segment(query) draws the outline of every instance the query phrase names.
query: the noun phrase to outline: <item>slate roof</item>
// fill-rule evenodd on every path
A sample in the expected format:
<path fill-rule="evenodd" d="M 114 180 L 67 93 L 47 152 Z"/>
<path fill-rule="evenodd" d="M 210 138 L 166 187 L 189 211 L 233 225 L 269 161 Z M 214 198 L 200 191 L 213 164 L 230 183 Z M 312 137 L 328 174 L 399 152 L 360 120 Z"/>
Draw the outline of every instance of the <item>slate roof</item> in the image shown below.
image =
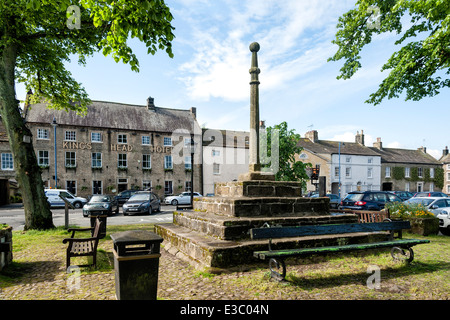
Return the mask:
<path fill-rule="evenodd" d="M 419 164 L 436 165 L 440 165 L 440 162 L 432 156 L 419 150 L 400 149 L 394 148 L 383 148 L 380 150 L 374 147 L 369 147 L 374 151 L 380 155 L 381 155 L 381 163 L 404 163 Z"/>
<path fill-rule="evenodd" d="M 339 141 L 319 140 L 314 143 L 308 138 L 301 138 L 298 144 L 300 146 L 306 150 L 316 154 L 339 154 Z M 355 155 L 370 156 L 379 156 L 379 154 L 369 148 L 358 143 L 352 142 L 345 142 L 341 144 L 341 148 L 340 153 L 343 154 Z"/>
<path fill-rule="evenodd" d="M 249 142 L 249 132 L 244 131 L 224 130 L 220 129 L 202 128 L 202 134 L 204 138 L 203 141 L 203 146 L 229 147 L 240 148 L 244 148 L 248 149 L 249 147 L 248 140 Z M 209 138 L 214 137 L 213 140 Z M 217 137 L 214 136 L 217 135 Z"/>
<path fill-rule="evenodd" d="M 381 163 L 407 163 L 416 164 L 439 165 L 443 161 L 438 161 L 432 156 L 419 150 L 415 150 L 391 148 L 383 148 L 380 150 L 374 147 L 367 147 L 357 143 L 345 142 L 341 144 L 341 154 L 371 156 L 381 156 Z M 311 152 L 317 154 L 339 154 L 339 142 L 336 141 L 320 140 L 314 143 L 309 138 L 303 138 L 299 141 L 298 145 Z M 447 160 L 450 162 L 450 156 Z"/>
<path fill-rule="evenodd" d="M 158 107 L 154 107 L 154 110 L 149 109 L 144 105 L 134 105 L 114 102 L 92 101 L 92 104 L 88 106 L 88 110 L 86 116 L 80 116 L 72 111 L 67 112 L 59 110 L 49 109 L 46 104 L 41 103 L 30 105 L 27 110 L 25 120 L 30 123 L 35 123 L 50 124 L 55 116 L 58 125 L 82 126 L 84 127 L 105 128 L 129 130 L 141 131 L 172 132 L 178 129 L 184 129 L 192 132 L 196 126 L 195 133 L 201 132 L 197 122 L 192 114 L 189 110 L 171 109 Z"/>

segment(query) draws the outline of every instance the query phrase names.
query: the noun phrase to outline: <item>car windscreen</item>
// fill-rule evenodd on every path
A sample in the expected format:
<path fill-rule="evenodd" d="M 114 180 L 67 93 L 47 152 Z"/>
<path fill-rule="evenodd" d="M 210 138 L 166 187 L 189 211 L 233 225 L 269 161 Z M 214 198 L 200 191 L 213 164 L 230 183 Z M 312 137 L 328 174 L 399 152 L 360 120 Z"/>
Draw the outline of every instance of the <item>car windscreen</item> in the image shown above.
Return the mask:
<path fill-rule="evenodd" d="M 410 204 L 421 204 L 425 206 L 427 206 L 433 202 L 434 200 L 435 199 L 425 198 L 413 198 L 408 200 L 407 200 L 403 203 Z"/>
<path fill-rule="evenodd" d="M 364 195 L 365 194 L 348 194 L 344 200 L 347 201 L 360 201 Z"/>
<path fill-rule="evenodd" d="M 131 201 L 148 201 L 150 198 L 150 194 L 135 194 L 128 200 Z"/>
<path fill-rule="evenodd" d="M 89 201 L 90 203 L 99 202 L 109 202 L 110 200 L 111 199 L 107 196 L 92 196 L 92 197 Z"/>

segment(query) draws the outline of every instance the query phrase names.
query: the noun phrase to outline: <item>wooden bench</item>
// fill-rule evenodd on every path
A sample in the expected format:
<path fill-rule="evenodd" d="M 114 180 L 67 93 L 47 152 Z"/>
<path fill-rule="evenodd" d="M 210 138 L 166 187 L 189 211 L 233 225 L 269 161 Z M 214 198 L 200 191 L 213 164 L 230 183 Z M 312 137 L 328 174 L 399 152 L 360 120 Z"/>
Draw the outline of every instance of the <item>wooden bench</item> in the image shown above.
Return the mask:
<path fill-rule="evenodd" d="M 430 240 L 406 239 L 394 239 L 394 233 L 402 230 L 411 228 L 409 221 L 388 221 L 390 222 L 372 223 L 363 223 L 331 225 L 312 225 L 285 227 L 254 228 L 250 230 L 251 239 L 269 239 L 269 250 L 265 251 L 255 251 L 253 255 L 257 258 L 263 260 L 268 259 L 272 277 L 280 281 L 284 279 L 286 275 L 286 267 L 284 259 L 288 257 L 341 252 L 382 248 L 391 248 L 391 254 L 394 259 L 399 259 L 399 256 L 410 263 L 414 258 L 414 254 L 411 247 L 418 244 L 430 243 Z M 369 233 L 382 232 L 386 233 L 386 241 L 367 243 L 350 244 L 344 245 L 301 248 L 272 250 L 272 239 L 277 239 L 294 237 L 327 235 L 361 233 Z"/>
<path fill-rule="evenodd" d="M 63 240 L 63 243 L 68 243 L 66 255 L 66 269 L 70 268 L 70 257 L 93 256 L 93 263 L 91 264 L 79 265 L 79 267 L 86 267 L 92 265 L 96 268 L 96 262 L 97 250 L 98 242 L 100 238 L 100 229 L 102 222 L 98 219 L 97 219 L 94 227 L 83 228 L 79 228 L 75 229 L 69 228 L 67 232 L 72 232 L 71 237 Z M 92 236 L 88 238 L 75 238 L 75 233 L 83 231 L 91 231 Z"/>

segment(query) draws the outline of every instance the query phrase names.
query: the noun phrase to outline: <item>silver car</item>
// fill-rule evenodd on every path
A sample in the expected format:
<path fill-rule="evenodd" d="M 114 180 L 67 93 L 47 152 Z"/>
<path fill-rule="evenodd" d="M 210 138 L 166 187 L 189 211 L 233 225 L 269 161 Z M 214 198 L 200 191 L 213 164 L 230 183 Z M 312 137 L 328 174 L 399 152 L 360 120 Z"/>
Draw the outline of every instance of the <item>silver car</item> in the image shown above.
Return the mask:
<path fill-rule="evenodd" d="M 421 204 L 424 206 L 431 212 L 436 216 L 444 209 L 450 210 L 450 198 L 446 197 L 413 197 L 403 202 L 403 203 L 408 204 Z"/>
<path fill-rule="evenodd" d="M 191 192 L 184 192 L 176 196 L 169 196 L 164 199 L 165 204 L 177 205 L 180 204 L 190 204 Z M 194 199 L 195 198 L 202 197 L 201 193 L 195 192 L 193 194 Z"/>

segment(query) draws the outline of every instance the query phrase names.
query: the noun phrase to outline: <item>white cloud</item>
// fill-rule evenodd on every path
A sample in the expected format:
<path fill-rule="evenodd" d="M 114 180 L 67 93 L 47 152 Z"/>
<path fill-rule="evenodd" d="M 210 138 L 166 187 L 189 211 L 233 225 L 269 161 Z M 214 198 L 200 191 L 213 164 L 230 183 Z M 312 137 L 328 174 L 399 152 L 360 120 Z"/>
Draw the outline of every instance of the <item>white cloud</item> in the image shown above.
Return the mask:
<path fill-rule="evenodd" d="M 190 11 L 190 17 L 179 16 L 188 21 L 194 38 L 191 45 L 193 50 L 192 58 L 179 67 L 182 73 L 179 79 L 184 82 L 191 98 L 206 101 L 214 97 L 232 101 L 242 101 L 248 98 L 248 84 L 250 77 L 249 73 L 251 54 L 248 47 L 252 41 L 260 42 L 259 65 L 262 70 L 260 78 L 265 90 L 273 90 L 286 85 L 293 79 L 303 76 L 326 64 L 326 59 L 331 56 L 333 47 L 330 42 L 330 35 L 335 32 L 336 12 L 343 11 L 351 1 L 344 2 L 331 0 L 325 1 L 302 1 L 292 0 L 278 1 L 274 0 L 224 1 L 216 2 L 209 16 L 204 15 L 205 6 L 200 6 L 196 16 L 195 6 L 204 3 L 190 0 Z"/>

